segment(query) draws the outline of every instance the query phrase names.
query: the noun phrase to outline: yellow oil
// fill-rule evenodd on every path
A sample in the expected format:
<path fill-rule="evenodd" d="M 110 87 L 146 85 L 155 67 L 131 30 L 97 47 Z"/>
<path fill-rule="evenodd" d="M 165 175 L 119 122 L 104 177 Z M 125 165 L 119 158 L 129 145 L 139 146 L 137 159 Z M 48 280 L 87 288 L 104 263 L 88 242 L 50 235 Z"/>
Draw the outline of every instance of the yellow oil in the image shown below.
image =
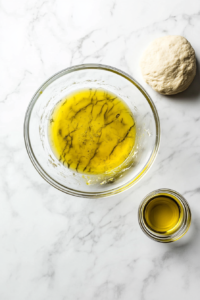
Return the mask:
<path fill-rule="evenodd" d="M 183 208 L 181 204 L 178 199 L 163 195 L 161 196 L 157 196 L 151 199 L 150 200 L 146 205 L 143 212 L 144 221 L 147 227 L 154 232 L 166 235 L 172 234 L 178 230 L 181 224 L 183 217 Z"/>
<path fill-rule="evenodd" d="M 80 173 L 87 174 L 102 174 L 110 171 L 120 166 L 128 157 L 134 146 L 136 137 L 136 128 L 133 116 L 128 106 L 118 97 L 112 93 L 102 89 L 83 89 L 75 92 L 69 95 L 57 104 L 52 113 L 49 125 L 49 136 L 50 144 L 56 157 L 67 167 Z"/>

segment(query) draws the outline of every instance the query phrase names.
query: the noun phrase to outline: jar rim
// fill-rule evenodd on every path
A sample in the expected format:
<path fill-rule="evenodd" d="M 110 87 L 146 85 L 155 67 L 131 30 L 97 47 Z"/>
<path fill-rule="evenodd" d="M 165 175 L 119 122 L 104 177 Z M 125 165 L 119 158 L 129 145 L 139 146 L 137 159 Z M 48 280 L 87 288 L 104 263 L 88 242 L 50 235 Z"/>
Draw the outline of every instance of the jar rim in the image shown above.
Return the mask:
<path fill-rule="evenodd" d="M 170 189 L 162 188 L 163 189 L 158 189 L 151 192 L 145 196 L 145 197 L 140 204 L 139 208 L 138 209 L 138 221 L 141 228 L 144 233 L 150 238 L 158 242 L 166 243 L 173 242 L 178 240 L 183 236 L 185 235 L 189 228 L 191 223 L 191 211 L 188 203 L 184 197 L 182 195 L 175 191 Z M 158 195 L 171 196 L 176 199 L 181 203 L 183 210 L 183 217 L 182 222 L 179 228 L 173 234 L 163 235 L 149 229 L 145 224 L 143 214 L 144 208 L 150 200 L 151 200 L 156 196 L 160 196 Z"/>

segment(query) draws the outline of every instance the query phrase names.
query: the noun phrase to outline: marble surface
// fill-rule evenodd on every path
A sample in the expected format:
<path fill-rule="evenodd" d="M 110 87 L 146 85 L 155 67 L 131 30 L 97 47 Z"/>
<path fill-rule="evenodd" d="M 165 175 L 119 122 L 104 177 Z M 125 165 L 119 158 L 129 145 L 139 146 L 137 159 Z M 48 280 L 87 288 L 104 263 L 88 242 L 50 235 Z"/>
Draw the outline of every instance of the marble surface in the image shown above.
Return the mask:
<path fill-rule="evenodd" d="M 48 0 L 2 0 L 0 6 L 0 67 L 1 88 L 0 93 L 0 265 L 0 300 L 75 300 L 114 299 L 164 300 L 171 299 L 200 300 L 200 131 L 200 4 L 199 0 L 140 0 Z M 72 65 L 89 62 L 102 63 L 117 67 L 129 73 L 143 85 L 155 102 L 160 116 L 162 133 L 161 144 L 158 156 L 153 166 L 144 178 L 135 186 L 123 194 L 111 198 L 96 200 L 75 198 L 62 193 L 47 184 L 34 169 L 25 150 L 23 138 L 23 122 L 25 111 L 32 96 L 38 87 L 49 77 L 60 70 Z M 168 34 L 179 34 L 184 36 L 190 41 L 196 52 L 197 62 L 197 76 L 188 90 L 176 96 L 170 97 L 161 96 L 152 90 L 142 79 L 139 67 L 139 60 L 142 52 L 153 39 Z M 185 237 L 173 244 L 159 244 L 147 238 L 140 229 L 137 219 L 138 205 L 146 194 L 157 188 L 171 188 L 183 194 L 190 204 L 193 218 L 191 228 Z"/>

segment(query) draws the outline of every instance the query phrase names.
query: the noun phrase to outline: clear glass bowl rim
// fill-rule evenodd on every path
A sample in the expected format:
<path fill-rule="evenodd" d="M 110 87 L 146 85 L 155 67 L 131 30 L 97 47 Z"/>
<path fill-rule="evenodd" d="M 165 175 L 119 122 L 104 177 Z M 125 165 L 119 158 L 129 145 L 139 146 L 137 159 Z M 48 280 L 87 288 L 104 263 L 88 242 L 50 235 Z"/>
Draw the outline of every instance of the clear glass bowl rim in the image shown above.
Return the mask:
<path fill-rule="evenodd" d="M 29 157 L 33 165 L 43 179 L 47 181 L 51 185 L 57 189 L 67 194 L 79 197 L 92 198 L 99 198 L 111 196 L 119 193 L 126 190 L 132 186 L 136 183 L 145 175 L 152 165 L 157 155 L 159 147 L 160 141 L 160 123 L 158 114 L 155 105 L 150 97 L 140 84 L 132 77 L 126 73 L 116 68 L 106 65 L 98 64 L 94 64 L 83 64 L 77 65 L 64 69 L 57 73 L 52 76 L 41 85 L 32 98 L 29 104 L 25 115 L 24 124 L 24 140 L 26 149 Z M 127 183 L 119 187 L 112 189 L 108 191 L 96 192 L 87 192 L 75 190 L 65 186 L 56 181 L 42 168 L 34 154 L 31 144 L 29 133 L 29 127 L 30 119 L 33 108 L 35 104 L 39 98 L 40 92 L 45 90 L 50 84 L 62 76 L 74 72 L 87 69 L 98 69 L 111 72 L 123 77 L 134 85 L 143 95 L 146 99 L 150 106 L 153 113 L 155 123 L 156 127 L 156 137 L 155 141 L 154 148 L 150 157 L 148 161 L 144 167 L 141 171 L 137 176 Z"/>
<path fill-rule="evenodd" d="M 192 217 L 190 207 L 188 203 L 184 197 L 179 193 L 176 191 L 170 189 L 162 188 L 163 189 L 158 189 L 153 191 L 147 195 L 145 197 L 141 202 L 138 209 L 138 221 L 141 228 L 144 233 L 150 238 L 158 242 L 165 243 L 170 243 L 178 240 L 186 234 L 190 227 Z M 176 198 L 180 201 L 183 206 L 185 213 L 182 225 L 181 226 L 174 234 L 163 237 L 160 235 L 156 235 L 156 232 L 155 234 L 149 230 L 148 229 L 144 222 L 143 216 L 142 211 L 143 213 L 143 209 L 147 202 L 157 195 L 159 194 L 167 194 L 172 196 Z"/>

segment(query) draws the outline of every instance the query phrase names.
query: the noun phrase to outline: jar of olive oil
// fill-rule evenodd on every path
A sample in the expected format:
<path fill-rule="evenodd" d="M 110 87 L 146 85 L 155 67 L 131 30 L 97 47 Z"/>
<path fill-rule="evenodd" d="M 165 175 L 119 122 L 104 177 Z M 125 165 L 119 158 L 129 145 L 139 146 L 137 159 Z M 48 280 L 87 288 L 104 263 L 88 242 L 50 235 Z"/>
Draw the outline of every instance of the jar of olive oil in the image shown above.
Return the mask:
<path fill-rule="evenodd" d="M 175 191 L 167 189 L 160 189 L 154 191 L 147 195 L 140 205 L 138 212 L 138 218 L 140 226 L 144 233 L 156 241 L 165 243 L 169 242 L 173 242 L 181 238 L 188 230 L 190 226 L 191 220 L 191 212 L 188 204 L 186 200 L 180 194 Z"/>

